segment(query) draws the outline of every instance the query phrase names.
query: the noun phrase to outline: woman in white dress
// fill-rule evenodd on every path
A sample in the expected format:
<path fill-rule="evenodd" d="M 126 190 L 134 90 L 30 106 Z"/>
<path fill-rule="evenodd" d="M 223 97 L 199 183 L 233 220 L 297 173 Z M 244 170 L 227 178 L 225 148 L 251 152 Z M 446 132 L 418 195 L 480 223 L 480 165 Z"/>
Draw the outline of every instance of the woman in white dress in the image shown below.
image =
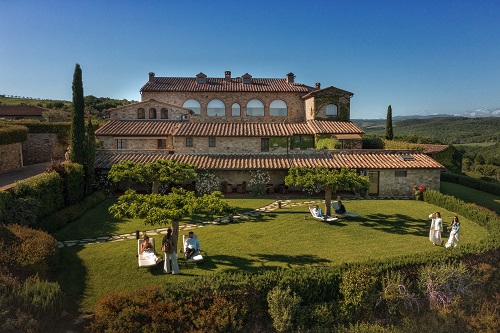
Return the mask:
<path fill-rule="evenodd" d="M 429 234 L 429 238 L 431 242 L 435 245 L 440 245 L 442 244 L 441 233 L 443 228 L 442 225 L 442 221 L 441 217 L 440 212 L 436 212 L 428 216 L 431 220 L 431 224 Z"/>
<path fill-rule="evenodd" d="M 460 223 L 458 217 L 454 215 L 452 223 L 450 227 L 450 235 L 447 242 L 445 246 L 447 248 L 451 247 L 453 245 L 455 248 L 458 244 L 460 235 L 459 231 L 460 227 Z"/>

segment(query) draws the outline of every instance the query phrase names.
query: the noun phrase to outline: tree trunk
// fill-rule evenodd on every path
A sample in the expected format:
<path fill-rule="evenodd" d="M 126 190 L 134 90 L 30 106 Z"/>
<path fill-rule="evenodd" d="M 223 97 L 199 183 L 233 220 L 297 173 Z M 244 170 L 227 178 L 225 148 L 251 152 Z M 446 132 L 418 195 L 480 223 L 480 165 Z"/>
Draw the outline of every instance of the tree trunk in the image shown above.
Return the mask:
<path fill-rule="evenodd" d="M 179 240 L 179 222 L 177 221 L 172 221 L 172 237 L 175 241 L 175 247 L 174 249 L 177 254 L 177 244 Z M 181 250 L 183 247 L 183 243 L 181 246 Z"/>
<path fill-rule="evenodd" d="M 325 188 L 325 209 L 326 215 L 331 216 L 331 205 L 332 189 L 330 188 Z"/>
<path fill-rule="evenodd" d="M 160 183 L 158 179 L 153 179 L 152 182 L 152 194 L 158 194 L 159 190 L 159 187 Z"/>

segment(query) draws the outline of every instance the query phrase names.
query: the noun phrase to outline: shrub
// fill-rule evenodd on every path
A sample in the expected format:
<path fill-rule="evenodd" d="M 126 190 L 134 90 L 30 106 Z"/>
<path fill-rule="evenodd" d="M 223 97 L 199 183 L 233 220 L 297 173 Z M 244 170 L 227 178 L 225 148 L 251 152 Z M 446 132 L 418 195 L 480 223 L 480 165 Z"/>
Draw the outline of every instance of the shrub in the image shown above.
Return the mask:
<path fill-rule="evenodd" d="M 471 294 L 471 290 L 474 283 L 471 275 L 465 265 L 461 264 L 438 263 L 440 264 L 428 265 L 421 267 L 419 274 L 419 282 L 423 293 L 429 301 L 430 305 L 445 307 L 451 303 L 460 296 L 467 296 Z"/>
<path fill-rule="evenodd" d="M 365 149 L 383 149 L 384 147 L 384 142 L 382 138 L 381 137 L 371 136 L 364 136 L 362 139 L 362 148 Z"/>
<path fill-rule="evenodd" d="M 31 197 L 27 197 L 25 198 L 15 198 L 9 201 L 4 210 L 2 217 L 2 221 L 7 224 L 17 224 L 27 226 L 33 226 L 37 223 L 37 219 L 38 213 L 40 206 L 39 202 L 35 199 Z"/>
<path fill-rule="evenodd" d="M 269 173 L 265 171 L 260 170 L 256 170 L 254 171 L 250 171 L 251 178 L 249 182 L 249 186 L 250 190 L 254 196 L 260 196 L 265 194 L 266 193 L 267 185 L 271 181 Z"/>
<path fill-rule="evenodd" d="M 348 321 L 359 319 L 362 319 L 362 315 L 369 315 L 372 311 L 373 306 L 375 302 L 377 292 L 376 287 L 377 278 L 373 269 L 361 266 L 359 267 L 354 266 L 345 270 L 342 274 L 340 286 L 340 291 L 343 297 L 343 301 L 341 304 L 341 309 L 344 316 Z"/>
<path fill-rule="evenodd" d="M 329 138 L 320 138 L 322 139 L 318 139 L 316 143 L 316 149 L 337 149 L 341 148 L 341 144 L 337 139 Z"/>
<path fill-rule="evenodd" d="M 273 327 L 279 332 L 291 331 L 301 300 L 295 293 L 292 293 L 290 288 L 284 289 L 284 290 L 278 287 L 274 287 L 269 293 L 267 297 L 269 308 L 269 313 L 273 322 Z"/>
<path fill-rule="evenodd" d="M 388 271 L 382 279 L 382 289 L 376 306 L 385 305 L 390 315 L 409 315 L 413 312 L 419 312 L 418 296 L 410 290 L 411 285 L 409 279 L 404 276 L 400 271 Z"/>
<path fill-rule="evenodd" d="M 6 271 L 11 273 L 23 280 L 35 275 L 45 279 L 50 274 L 48 273 L 57 269 L 59 261 L 58 250 L 55 239 L 45 232 L 14 224 L 10 225 L 0 225 L 0 252 L 3 256 L 0 256 L 0 266 L 4 267 Z"/>
<path fill-rule="evenodd" d="M 16 198 L 22 198 L 31 197 L 40 203 L 40 208 L 38 212 L 38 218 L 43 217 L 58 210 L 59 209 L 64 206 L 63 186 L 62 179 L 57 172 L 51 172 L 36 176 L 26 180 L 16 183 L 13 189 L 13 193 Z"/>
<path fill-rule="evenodd" d="M 197 192 L 201 195 L 208 194 L 214 191 L 218 190 L 218 189 L 220 182 L 219 177 L 216 176 L 213 172 L 207 171 L 203 171 L 198 174 L 198 180 L 196 183 L 196 188 Z"/>
<path fill-rule="evenodd" d="M 85 184 L 84 177 L 84 170 L 82 165 L 76 163 L 68 162 L 59 162 L 53 161 L 47 168 L 45 171 L 47 173 L 54 171 L 58 173 L 62 179 L 63 183 L 64 203 L 68 205 L 75 203 L 83 199 L 84 195 Z"/>

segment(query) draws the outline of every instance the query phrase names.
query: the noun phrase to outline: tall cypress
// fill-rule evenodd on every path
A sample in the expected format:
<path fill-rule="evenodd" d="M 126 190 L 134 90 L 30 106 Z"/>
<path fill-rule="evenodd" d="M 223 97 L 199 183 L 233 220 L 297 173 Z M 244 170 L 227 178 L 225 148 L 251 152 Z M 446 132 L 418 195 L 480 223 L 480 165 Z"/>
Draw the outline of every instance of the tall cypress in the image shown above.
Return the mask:
<path fill-rule="evenodd" d="M 75 163 L 84 164 L 85 162 L 85 131 L 84 108 L 84 98 L 82 76 L 82 71 L 79 64 L 76 64 L 73 79 L 72 89 L 73 93 L 72 100 L 73 104 L 72 117 L 72 121 L 70 137 L 70 160 Z"/>
<path fill-rule="evenodd" d="M 388 107 L 387 113 L 386 126 L 386 133 L 385 138 L 388 140 L 393 140 L 393 134 L 392 115 L 392 109 L 390 104 Z"/>

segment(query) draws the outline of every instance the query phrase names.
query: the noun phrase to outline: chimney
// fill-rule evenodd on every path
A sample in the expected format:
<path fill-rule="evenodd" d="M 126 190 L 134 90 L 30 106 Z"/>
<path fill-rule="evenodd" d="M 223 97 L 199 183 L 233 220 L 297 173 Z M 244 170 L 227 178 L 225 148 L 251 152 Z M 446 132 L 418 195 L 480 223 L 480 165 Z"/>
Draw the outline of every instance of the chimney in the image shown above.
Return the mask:
<path fill-rule="evenodd" d="M 155 74 L 154 72 L 150 72 L 149 75 L 149 82 L 154 82 L 155 78 Z"/>
<path fill-rule="evenodd" d="M 225 82 L 231 82 L 231 71 L 225 71 L 225 79 L 224 77 Z"/>
<path fill-rule="evenodd" d="M 289 83 L 294 83 L 294 81 L 295 75 L 291 72 L 287 74 L 286 77 L 286 82 Z"/>
<path fill-rule="evenodd" d="M 319 89 L 321 88 L 321 83 L 320 82 L 316 82 L 315 85 L 316 88 Z"/>

